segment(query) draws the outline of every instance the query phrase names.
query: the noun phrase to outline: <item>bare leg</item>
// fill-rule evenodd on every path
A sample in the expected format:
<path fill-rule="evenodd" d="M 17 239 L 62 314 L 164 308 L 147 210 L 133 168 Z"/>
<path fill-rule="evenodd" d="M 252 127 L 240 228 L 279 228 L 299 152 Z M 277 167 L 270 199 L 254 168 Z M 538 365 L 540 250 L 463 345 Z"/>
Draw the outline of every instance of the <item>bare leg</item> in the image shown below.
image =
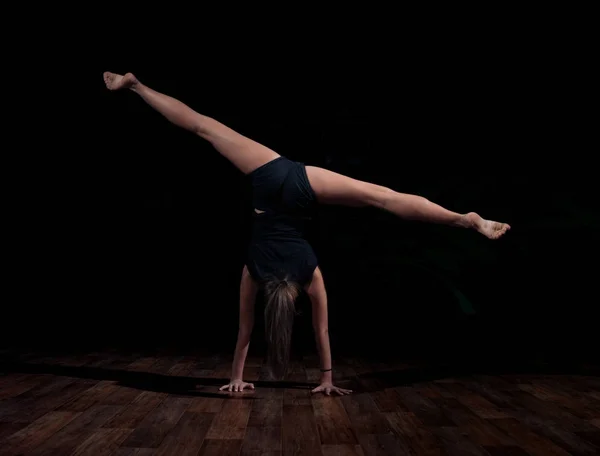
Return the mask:
<path fill-rule="evenodd" d="M 245 174 L 249 173 L 260 166 L 280 156 L 276 152 L 240 134 L 212 118 L 203 115 L 196 112 L 182 102 L 167 95 L 157 92 L 138 81 L 133 74 L 128 73 L 123 76 L 108 72 L 104 72 L 104 80 L 108 89 L 113 90 L 128 89 L 136 93 L 153 108 L 175 125 L 190 131 L 207 140 L 226 158 Z"/>
<path fill-rule="evenodd" d="M 306 169 L 309 180 L 319 202 L 327 204 L 336 204 L 352 206 L 373 206 L 390 212 L 402 218 L 466 228 L 472 228 L 491 239 L 497 239 L 506 233 L 510 228 L 508 224 L 486 220 L 475 213 L 460 214 L 444 208 L 420 196 L 396 192 L 388 188 L 344 176 L 322 168 L 307 166 Z"/>

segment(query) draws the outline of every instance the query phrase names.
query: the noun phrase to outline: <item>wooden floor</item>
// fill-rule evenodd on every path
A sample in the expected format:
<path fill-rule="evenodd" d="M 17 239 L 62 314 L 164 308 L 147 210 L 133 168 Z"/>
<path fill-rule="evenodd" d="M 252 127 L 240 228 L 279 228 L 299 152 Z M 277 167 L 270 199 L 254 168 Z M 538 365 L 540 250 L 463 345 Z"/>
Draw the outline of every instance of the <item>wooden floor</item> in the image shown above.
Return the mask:
<path fill-rule="evenodd" d="M 260 359 L 249 359 L 246 380 L 257 382 L 254 393 L 220 394 L 217 387 L 226 382 L 230 371 L 230 359 L 218 356 L 188 356 L 128 354 L 108 352 L 71 356 L 41 356 L 30 353 L 4 354 L 0 368 L 0 455 L 220 455 L 307 455 L 311 456 L 374 455 L 600 455 L 600 379 L 588 371 L 560 372 L 527 370 L 499 372 L 459 372 L 434 366 L 405 365 L 398 363 L 374 364 L 361 359 L 341 359 L 335 368 L 340 385 L 357 390 L 348 397 L 311 396 L 310 389 L 319 376 L 316 358 L 295 362 L 289 380 L 278 384 L 261 381 Z"/>

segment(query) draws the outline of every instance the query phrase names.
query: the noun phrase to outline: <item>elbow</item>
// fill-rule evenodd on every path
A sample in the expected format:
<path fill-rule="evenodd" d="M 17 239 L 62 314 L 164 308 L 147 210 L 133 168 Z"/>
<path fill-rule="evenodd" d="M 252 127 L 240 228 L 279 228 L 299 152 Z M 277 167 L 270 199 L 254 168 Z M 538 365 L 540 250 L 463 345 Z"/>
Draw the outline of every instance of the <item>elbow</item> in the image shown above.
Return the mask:
<path fill-rule="evenodd" d="M 252 327 L 243 327 L 245 328 L 240 328 L 238 332 L 238 340 L 247 342 L 250 340 L 252 333 Z"/>
<path fill-rule="evenodd" d="M 328 329 L 329 328 L 318 325 L 313 325 L 313 327 L 315 334 L 320 335 L 328 335 Z"/>

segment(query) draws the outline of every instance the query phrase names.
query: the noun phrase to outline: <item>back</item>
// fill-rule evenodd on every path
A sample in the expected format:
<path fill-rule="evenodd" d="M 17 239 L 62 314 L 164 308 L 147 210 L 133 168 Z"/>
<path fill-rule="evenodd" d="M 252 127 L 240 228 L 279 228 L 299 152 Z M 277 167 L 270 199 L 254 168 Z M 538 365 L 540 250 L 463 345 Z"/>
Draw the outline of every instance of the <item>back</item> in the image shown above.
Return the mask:
<path fill-rule="evenodd" d="M 248 175 L 252 188 L 252 198 L 254 210 L 254 226 L 248 253 L 247 266 L 255 281 L 262 282 L 270 275 L 282 279 L 286 277 L 297 282 L 301 285 L 307 284 L 318 264 L 315 253 L 305 238 L 306 228 L 311 219 L 312 211 L 316 203 L 316 199 L 307 177 L 304 164 L 291 161 L 284 157 L 279 157 L 258 168 Z"/>

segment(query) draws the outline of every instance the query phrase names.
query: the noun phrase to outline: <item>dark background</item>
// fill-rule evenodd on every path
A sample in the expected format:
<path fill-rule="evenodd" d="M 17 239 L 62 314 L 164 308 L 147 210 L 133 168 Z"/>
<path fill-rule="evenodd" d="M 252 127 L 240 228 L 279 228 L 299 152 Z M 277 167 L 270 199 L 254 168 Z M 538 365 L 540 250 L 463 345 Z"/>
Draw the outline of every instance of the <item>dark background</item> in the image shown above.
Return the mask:
<path fill-rule="evenodd" d="M 516 33 L 500 27 L 490 34 L 425 33 L 385 46 L 342 39 L 293 47 L 273 39 L 269 47 L 245 45 L 242 39 L 230 47 L 199 39 L 198 46 L 153 46 L 140 39 L 122 47 L 94 46 L 83 64 L 72 60 L 70 70 L 42 83 L 58 87 L 45 119 L 53 135 L 40 149 L 34 134 L 22 139 L 34 147 L 26 155 L 31 176 L 14 192 L 17 253 L 9 280 L 14 287 L 4 308 L 2 344 L 37 348 L 115 346 L 145 348 L 171 346 L 183 351 L 203 347 L 232 353 L 236 342 L 239 282 L 252 211 L 244 177 L 204 141 L 169 124 L 132 93 L 109 93 L 102 82 L 102 71 L 133 72 L 143 83 L 177 98 L 288 157 L 408 193 L 417 193 L 458 212 L 478 211 L 482 216 L 510 223 L 513 229 L 500 241 L 490 241 L 473 232 L 400 220 L 373 209 L 321 207 L 311 236 L 327 284 L 333 356 L 363 352 L 370 355 L 495 358 L 532 357 L 588 358 L 594 355 L 597 265 L 598 219 L 595 172 L 590 160 L 597 149 L 588 142 L 591 131 L 589 62 L 557 33 Z M 300 300 L 294 351 L 314 353 L 309 306 Z M 251 348 L 260 354 L 264 347 L 260 314 Z"/>

